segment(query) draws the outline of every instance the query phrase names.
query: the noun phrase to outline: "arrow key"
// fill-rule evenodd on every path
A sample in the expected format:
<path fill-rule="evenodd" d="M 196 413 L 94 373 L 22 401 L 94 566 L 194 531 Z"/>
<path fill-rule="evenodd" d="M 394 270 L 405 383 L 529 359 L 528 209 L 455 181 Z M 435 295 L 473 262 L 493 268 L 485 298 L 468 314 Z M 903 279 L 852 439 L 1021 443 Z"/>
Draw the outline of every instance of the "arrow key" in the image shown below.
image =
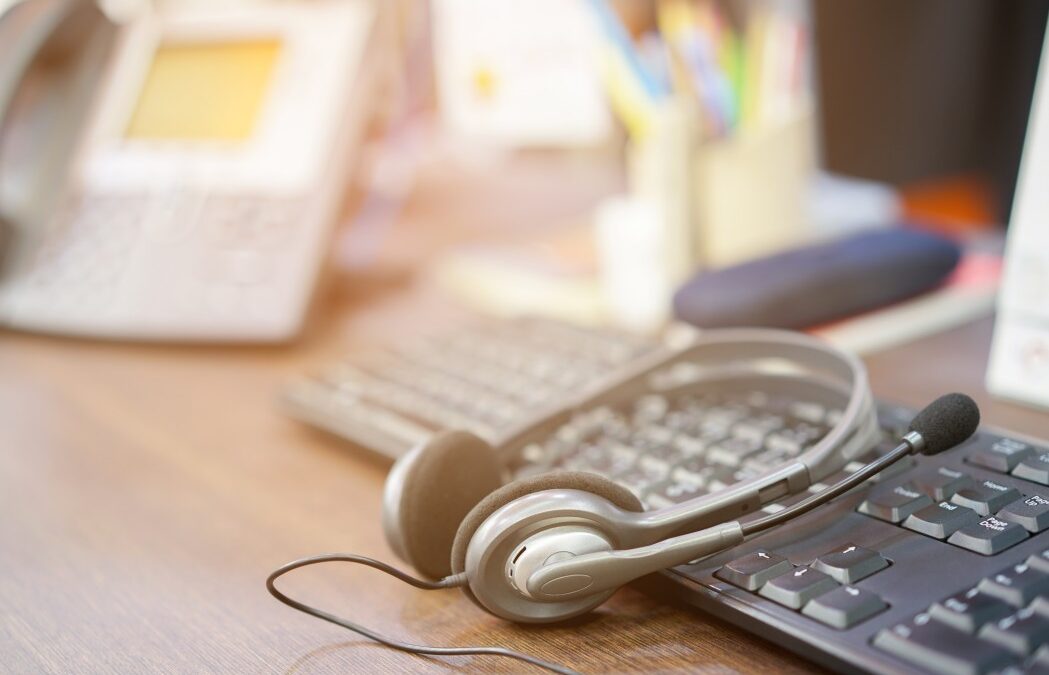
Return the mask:
<path fill-rule="evenodd" d="M 738 559 L 730 562 L 725 565 L 715 573 L 716 577 L 749 591 L 755 591 L 769 580 L 793 569 L 792 565 L 786 558 L 766 550 L 760 549 Z"/>
<path fill-rule="evenodd" d="M 773 578 L 760 589 L 759 594 L 792 609 L 799 609 L 811 600 L 840 586 L 829 576 L 817 570 L 807 567 L 801 567 L 794 570 Z"/>
<path fill-rule="evenodd" d="M 888 561 L 875 551 L 849 543 L 821 556 L 813 563 L 812 567 L 827 574 L 839 582 L 846 584 L 854 583 L 888 566 Z"/>
<path fill-rule="evenodd" d="M 877 595 L 869 591 L 850 586 L 843 586 L 811 600 L 804 606 L 802 613 L 837 629 L 846 629 L 886 609 L 888 605 Z"/>
<path fill-rule="evenodd" d="M 1017 659 L 1012 653 L 996 644 L 982 640 L 968 638 L 965 634 L 937 621 L 930 620 L 929 614 L 918 614 L 912 621 L 898 624 L 880 631 L 876 636 L 873 643 L 875 647 L 889 652 L 916 667 L 919 671 L 953 675 L 961 673 L 983 673 L 998 672 L 1012 664 Z"/>

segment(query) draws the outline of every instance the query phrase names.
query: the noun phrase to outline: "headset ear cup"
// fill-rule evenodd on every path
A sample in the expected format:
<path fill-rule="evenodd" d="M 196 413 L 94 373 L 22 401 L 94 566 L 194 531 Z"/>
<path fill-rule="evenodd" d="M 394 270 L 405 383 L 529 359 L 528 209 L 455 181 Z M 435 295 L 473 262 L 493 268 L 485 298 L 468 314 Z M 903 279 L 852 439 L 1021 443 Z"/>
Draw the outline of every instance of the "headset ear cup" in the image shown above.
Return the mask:
<path fill-rule="evenodd" d="M 583 472 L 556 471 L 515 481 L 494 491 L 477 504 L 463 519 L 456 533 L 451 549 L 451 572 L 457 574 L 465 571 L 467 550 L 471 539 L 482 523 L 497 510 L 517 499 L 539 491 L 557 489 L 576 489 L 599 495 L 623 510 L 638 512 L 644 510 L 641 502 L 630 490 L 601 475 Z M 480 606 L 467 585 L 462 589 L 476 603 Z"/>
<path fill-rule="evenodd" d="M 441 578 L 450 575 L 451 550 L 457 530 L 464 517 L 480 502 L 503 484 L 501 463 L 492 447 L 473 433 L 459 431 L 451 431 L 438 434 L 398 462 L 387 481 L 384 499 L 384 523 L 388 540 L 397 553 L 424 575 L 431 578 Z"/>

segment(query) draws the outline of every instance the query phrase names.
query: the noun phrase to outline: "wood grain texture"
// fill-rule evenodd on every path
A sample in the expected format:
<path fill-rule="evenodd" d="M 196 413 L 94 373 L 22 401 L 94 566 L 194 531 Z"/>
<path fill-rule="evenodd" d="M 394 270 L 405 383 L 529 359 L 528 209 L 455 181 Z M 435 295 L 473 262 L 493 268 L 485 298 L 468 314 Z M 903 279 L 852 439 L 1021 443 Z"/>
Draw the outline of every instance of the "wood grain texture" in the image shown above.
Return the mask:
<path fill-rule="evenodd" d="M 459 241 L 483 238 L 503 243 L 528 239 L 588 217 L 597 196 L 621 189 L 622 176 L 606 158 L 566 162 L 539 155 L 517 162 L 510 171 L 436 169 L 422 179 L 392 233 L 380 244 L 379 263 L 364 275 L 342 274 L 323 286 L 303 338 L 287 347 L 196 347 L 105 343 L 0 332 L 0 673 L 228 673 L 519 672 L 526 665 L 492 657 L 433 659 L 398 653 L 281 605 L 264 590 L 265 576 L 287 560 L 324 551 L 348 551 L 394 561 L 380 528 L 380 494 L 389 462 L 290 420 L 277 410 L 278 390 L 294 377 L 336 359 L 352 348 L 457 320 L 463 312 L 438 293 L 420 270 L 439 252 Z M 593 616 L 564 626 L 524 629 L 487 616 L 457 590 L 421 592 L 371 570 L 335 565 L 298 571 L 281 582 L 282 590 L 402 639 L 444 645 L 504 645 L 587 671 L 811 672 L 807 663 L 722 622 L 624 590 Z"/>
<path fill-rule="evenodd" d="M 380 493 L 388 462 L 289 420 L 276 409 L 277 392 L 292 376 L 336 358 L 356 343 L 414 331 L 421 323 L 445 320 L 459 313 L 410 271 L 458 226 L 469 234 L 506 204 L 515 191 L 507 187 L 482 198 L 470 191 L 470 209 L 446 197 L 447 189 L 422 186 L 422 195 L 402 219 L 409 227 L 392 238 L 389 273 L 327 285 L 305 337 L 293 346 L 262 349 L 109 344 L 0 332 L 0 671 L 19 673 L 173 673 L 518 672 L 522 664 L 494 658 L 425 658 L 392 651 L 278 604 L 263 589 L 268 572 L 290 559 L 325 551 L 347 551 L 393 560 L 379 528 Z M 442 645 L 503 645 L 590 672 L 811 672 L 816 668 L 772 644 L 697 612 L 657 602 L 633 589 L 623 590 L 594 615 L 560 627 L 517 627 L 485 615 L 457 591 L 421 592 L 371 571 L 334 565 L 295 572 L 281 584 L 289 593 L 403 639 Z M 870 359 L 877 394 L 919 405 L 944 389 L 963 388 L 987 403 L 980 386 L 990 330 L 986 321 Z M 1045 416 L 1000 403 L 988 404 L 988 420 L 1044 434 Z M 578 196 L 580 182 L 552 177 L 571 191 L 559 214 L 579 213 L 592 202 Z M 539 180 L 503 177 L 540 194 Z M 619 179 L 583 183 L 595 195 Z M 544 219 L 557 210 L 544 201 Z M 529 219 L 514 213 L 521 229 Z"/>
<path fill-rule="evenodd" d="M 188 349 L 98 344 L 5 334 L 0 342 L 0 550 L 0 602 L 4 608 L 0 636 L 3 669 L 13 672 L 245 672 L 514 671 L 521 665 L 492 658 L 429 659 L 391 652 L 279 605 L 266 594 L 262 582 L 269 571 L 291 557 L 342 549 L 391 560 L 379 527 L 380 490 L 387 463 L 289 421 L 273 410 L 276 391 L 308 361 L 312 349 Z M 593 616 L 562 627 L 519 628 L 486 616 L 456 591 L 420 592 L 366 570 L 334 566 L 300 571 L 282 585 L 304 598 L 406 639 L 449 645 L 509 645 L 586 671 L 681 670 L 802 672 L 811 667 L 770 644 L 696 612 L 660 604 L 628 588 Z M 870 359 L 878 393 L 916 404 L 949 387 L 975 392 L 988 335 L 987 321 Z M 989 420 L 1044 433 L 1045 416 L 1000 403 L 985 405 Z M 955 346 L 967 366 L 938 370 L 924 359 L 946 342 Z"/>
<path fill-rule="evenodd" d="M 264 591 L 266 574 L 287 559 L 318 552 L 344 550 L 392 560 L 379 526 L 380 491 L 387 463 L 287 420 L 274 409 L 278 387 L 303 367 L 312 350 L 178 348 L 100 344 L 6 334 L 0 337 L 0 531 L 1 670 L 12 672 L 336 672 L 520 670 L 520 664 L 489 658 L 428 659 L 392 652 L 280 605 Z M 588 671 L 712 669 L 804 671 L 805 663 L 720 622 L 657 602 L 627 589 L 591 618 L 552 628 L 520 628 L 485 615 L 457 591 L 421 592 L 369 571 L 333 565 L 289 575 L 282 588 L 404 639 L 450 645 L 508 645 Z"/>

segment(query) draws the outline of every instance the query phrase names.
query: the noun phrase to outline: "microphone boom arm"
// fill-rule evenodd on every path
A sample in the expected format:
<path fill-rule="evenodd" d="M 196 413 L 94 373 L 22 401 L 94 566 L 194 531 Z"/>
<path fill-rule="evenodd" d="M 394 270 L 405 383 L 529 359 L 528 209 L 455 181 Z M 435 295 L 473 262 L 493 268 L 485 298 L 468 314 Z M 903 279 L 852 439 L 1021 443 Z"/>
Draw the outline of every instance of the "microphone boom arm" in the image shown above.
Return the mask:
<path fill-rule="evenodd" d="M 627 550 L 598 552 L 581 555 L 545 566 L 535 571 L 526 582 L 527 593 L 537 600 L 562 601 L 613 589 L 653 572 L 683 564 L 741 543 L 745 537 L 765 530 L 804 514 L 861 484 L 909 454 L 921 451 L 925 440 L 915 431 L 903 436 L 903 441 L 891 451 L 835 484 L 786 509 L 745 524 L 734 521 L 668 539 L 646 546 Z"/>

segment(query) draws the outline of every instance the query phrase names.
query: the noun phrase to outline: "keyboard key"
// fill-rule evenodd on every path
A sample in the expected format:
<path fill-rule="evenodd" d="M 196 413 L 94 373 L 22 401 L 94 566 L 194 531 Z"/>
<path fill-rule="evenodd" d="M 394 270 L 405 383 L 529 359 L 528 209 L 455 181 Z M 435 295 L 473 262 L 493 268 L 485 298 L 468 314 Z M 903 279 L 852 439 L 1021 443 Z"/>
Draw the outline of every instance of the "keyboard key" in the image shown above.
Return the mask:
<path fill-rule="evenodd" d="M 1029 609 L 1022 609 L 1014 614 L 985 625 L 979 632 L 980 638 L 996 643 L 1018 655 L 1025 656 L 1049 641 L 1049 619 Z"/>
<path fill-rule="evenodd" d="M 916 458 L 912 455 L 908 455 L 898 460 L 882 471 L 875 475 L 870 480 L 874 483 L 879 483 L 884 482 L 909 471 L 916 465 Z M 891 446 L 895 448 L 895 443 Z"/>
<path fill-rule="evenodd" d="M 787 559 L 781 556 L 762 549 L 726 564 L 715 573 L 716 577 L 749 591 L 755 591 L 771 579 L 790 571 L 794 568 Z"/>
<path fill-rule="evenodd" d="M 990 480 L 986 480 L 971 486 L 965 487 L 956 492 L 951 501 L 962 506 L 972 509 L 982 516 L 987 516 L 996 512 L 1008 504 L 1020 498 L 1021 494 L 1015 489 Z"/>
<path fill-rule="evenodd" d="M 770 430 L 763 425 L 759 424 L 757 418 L 750 418 L 742 421 L 733 426 L 731 430 L 732 436 L 736 439 L 746 441 L 748 445 L 752 444 L 760 449 L 763 440 Z M 779 425 L 782 426 L 782 420 Z"/>
<path fill-rule="evenodd" d="M 1038 596 L 1049 592 L 1049 575 L 1024 563 L 1020 563 L 981 580 L 978 586 L 980 591 L 999 598 L 1016 607 L 1024 607 Z"/>
<path fill-rule="evenodd" d="M 685 461 L 682 465 L 675 468 L 672 472 L 672 480 L 679 482 L 688 482 L 703 487 L 707 486 L 711 481 L 712 477 L 715 472 L 713 467 L 707 466 L 703 460 L 699 458 L 694 458 Z"/>
<path fill-rule="evenodd" d="M 967 526 L 957 531 L 948 538 L 948 543 L 956 545 L 984 555 L 993 555 L 1029 537 L 1026 530 L 1019 525 L 1001 520 L 994 517 L 989 517 L 972 525 Z"/>
<path fill-rule="evenodd" d="M 1023 479 L 1043 485 L 1049 485 L 1049 452 L 1043 452 L 1027 457 L 1012 471 L 1012 475 Z"/>
<path fill-rule="evenodd" d="M 918 510 L 932 504 L 932 500 L 917 489 L 913 483 L 908 482 L 898 486 L 880 486 L 873 489 L 866 500 L 859 507 L 859 512 L 896 524 Z"/>
<path fill-rule="evenodd" d="M 767 437 L 764 442 L 764 446 L 769 450 L 780 454 L 783 456 L 794 456 L 801 452 L 801 444 L 793 438 L 774 432 Z"/>
<path fill-rule="evenodd" d="M 643 473 L 649 481 L 653 483 L 661 481 L 667 478 L 670 472 L 670 466 L 667 462 L 650 455 L 646 454 L 639 459 L 637 468 Z"/>
<path fill-rule="evenodd" d="M 920 614 L 911 621 L 899 624 L 879 632 L 874 641 L 875 647 L 889 652 L 919 668 L 945 675 L 980 674 L 992 672 L 1005 667 L 1016 659 L 1011 653 L 993 643 L 973 639 L 946 625 L 936 621 L 931 621 L 928 614 Z"/>
<path fill-rule="evenodd" d="M 961 528 L 979 521 L 980 516 L 970 509 L 946 501 L 942 501 L 936 504 L 926 507 L 909 516 L 903 523 L 903 527 L 937 539 L 945 539 Z"/>
<path fill-rule="evenodd" d="M 598 443 L 583 443 L 576 448 L 565 451 L 560 464 L 570 470 L 590 471 L 596 473 L 608 473 L 612 467 L 612 459 L 611 450 L 607 445 Z M 555 456 L 557 452 L 556 446 L 552 451 Z"/>
<path fill-rule="evenodd" d="M 1032 495 L 1012 503 L 1000 511 L 997 516 L 1002 519 L 1019 524 L 1032 533 L 1037 533 L 1049 528 L 1049 499 L 1036 495 Z"/>
<path fill-rule="evenodd" d="M 948 500 L 960 489 L 972 484 L 972 478 L 961 471 L 942 466 L 922 472 L 912 480 L 919 490 L 937 500 Z"/>
<path fill-rule="evenodd" d="M 1031 657 L 1028 673 L 1044 673 L 1049 671 L 1049 644 L 1044 647 L 1039 648 L 1039 651 L 1034 652 L 1034 656 Z"/>
<path fill-rule="evenodd" d="M 706 460 L 711 463 L 734 468 L 739 467 L 745 459 L 763 449 L 760 440 L 733 437 L 722 441 L 710 447 L 706 454 Z"/>
<path fill-rule="evenodd" d="M 973 588 L 951 596 L 934 604 L 928 612 L 934 619 L 967 633 L 974 633 L 986 623 L 1000 619 L 1011 614 L 1015 609 L 1001 600 Z"/>
<path fill-rule="evenodd" d="M 671 480 L 654 486 L 645 498 L 646 503 L 654 508 L 664 508 L 705 494 L 706 490 L 701 486 L 695 483 L 687 481 L 675 481 Z"/>
<path fill-rule="evenodd" d="M 634 468 L 627 471 L 615 474 L 615 481 L 620 484 L 629 489 L 636 495 L 640 497 L 651 487 L 651 482 L 646 474 L 638 468 Z M 574 470 L 581 470 L 577 468 Z"/>
<path fill-rule="evenodd" d="M 1034 599 L 1028 607 L 1037 613 L 1049 618 L 1049 596 L 1043 595 Z"/>
<path fill-rule="evenodd" d="M 1010 473 L 1021 461 L 1034 454 L 1034 449 L 1026 443 L 1007 438 L 1001 438 L 989 446 L 975 451 L 968 456 L 967 461 L 994 471 L 1002 473 Z"/>
<path fill-rule="evenodd" d="M 634 467 L 640 455 L 638 450 L 624 443 L 611 443 L 604 449 L 608 455 L 608 473 L 613 474 L 620 473 L 628 471 Z"/>
<path fill-rule="evenodd" d="M 1025 563 L 1031 567 L 1046 573 L 1049 573 L 1049 550 L 1045 550 L 1040 553 L 1029 556 L 1025 562 Z"/>
<path fill-rule="evenodd" d="M 790 405 L 789 411 L 794 417 L 814 424 L 818 424 L 822 423 L 826 414 L 826 410 L 822 405 L 815 403 L 798 401 Z"/>
<path fill-rule="evenodd" d="M 793 609 L 800 609 L 809 601 L 838 587 L 837 583 L 829 576 L 819 571 L 806 567 L 802 567 L 773 578 L 764 585 L 759 592 L 762 596 Z"/>
<path fill-rule="evenodd" d="M 851 586 L 843 586 L 811 600 L 804 606 L 802 613 L 835 628 L 846 629 L 886 609 L 888 605 L 877 594 Z"/>
<path fill-rule="evenodd" d="M 853 583 L 889 566 L 888 561 L 875 551 L 862 547 L 854 545 L 850 543 L 835 550 L 822 555 L 812 564 L 813 568 L 830 576 L 840 583 L 847 584 Z"/>

